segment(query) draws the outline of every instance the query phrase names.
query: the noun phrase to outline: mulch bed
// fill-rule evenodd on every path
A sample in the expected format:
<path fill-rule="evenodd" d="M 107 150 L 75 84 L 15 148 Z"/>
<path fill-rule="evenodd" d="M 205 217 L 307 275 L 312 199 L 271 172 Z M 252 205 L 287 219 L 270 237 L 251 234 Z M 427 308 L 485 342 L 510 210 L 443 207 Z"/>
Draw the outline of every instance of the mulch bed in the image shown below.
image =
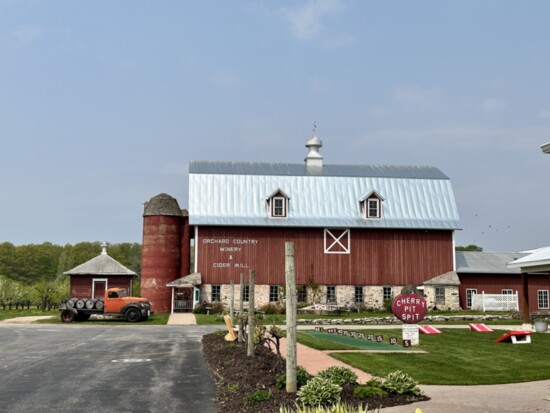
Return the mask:
<path fill-rule="evenodd" d="M 254 412 L 271 413 L 278 413 L 281 405 L 295 407 L 296 394 L 286 393 L 285 389 L 280 390 L 275 385 L 277 377 L 286 372 L 286 366 L 284 360 L 264 346 L 257 347 L 253 357 L 247 357 L 246 343 L 228 342 L 224 340 L 224 334 L 215 333 L 204 336 L 202 340 L 204 357 L 210 368 L 218 387 L 217 402 L 219 411 L 229 413 L 250 413 Z M 344 387 L 341 396 L 342 402 L 357 405 L 361 403 L 372 408 L 383 406 L 387 407 L 407 404 L 423 400 L 429 400 L 429 397 L 422 397 L 411 400 L 411 396 L 390 396 L 382 398 L 359 399 L 353 395 L 355 384 Z M 264 401 L 249 401 L 246 399 L 259 390 L 271 392 L 271 397 Z"/>

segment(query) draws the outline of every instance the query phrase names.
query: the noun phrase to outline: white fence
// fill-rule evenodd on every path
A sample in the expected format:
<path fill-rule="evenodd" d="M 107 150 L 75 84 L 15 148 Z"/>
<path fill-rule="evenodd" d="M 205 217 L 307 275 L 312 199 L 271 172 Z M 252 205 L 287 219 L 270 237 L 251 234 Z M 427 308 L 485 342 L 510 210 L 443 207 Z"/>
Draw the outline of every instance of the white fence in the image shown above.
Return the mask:
<path fill-rule="evenodd" d="M 486 312 L 487 311 L 519 311 L 519 306 L 518 293 L 517 292 L 510 294 L 486 294 L 483 292 L 480 294 L 472 294 L 472 309 L 474 310 Z"/>

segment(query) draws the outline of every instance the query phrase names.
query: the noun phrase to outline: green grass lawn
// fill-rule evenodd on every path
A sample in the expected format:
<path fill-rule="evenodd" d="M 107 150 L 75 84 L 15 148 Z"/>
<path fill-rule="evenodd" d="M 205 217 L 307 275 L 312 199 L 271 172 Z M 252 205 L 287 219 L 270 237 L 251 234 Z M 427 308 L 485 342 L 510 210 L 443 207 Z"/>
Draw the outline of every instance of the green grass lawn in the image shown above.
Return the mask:
<path fill-rule="evenodd" d="M 95 325 L 114 325 L 112 326 L 121 325 L 166 325 L 168 321 L 169 315 L 168 313 L 157 313 L 152 315 L 151 315 L 147 321 L 143 321 L 136 323 L 131 323 L 127 322 L 124 318 L 116 318 L 105 320 L 95 320 L 91 319 L 87 321 L 77 321 L 70 324 Z M 60 317 L 60 313 L 58 310 L 57 314 L 50 314 L 55 316 L 54 318 L 41 320 L 37 321 L 37 323 L 48 324 L 63 324 Z"/>
<path fill-rule="evenodd" d="M 56 310 L 48 311 L 44 311 L 33 309 L 28 310 L 0 310 L 0 321 L 13 318 L 28 316 L 58 316 L 60 311 Z"/>
<path fill-rule="evenodd" d="M 550 370 L 547 365 L 550 354 L 550 334 L 531 334 L 532 344 L 495 343 L 496 339 L 504 334 L 504 331 L 488 333 L 477 333 L 464 329 L 444 329 L 441 335 L 420 335 L 420 345 L 415 348 L 428 352 L 423 354 L 399 353 L 332 353 L 333 357 L 350 365 L 377 376 L 384 376 L 395 370 L 402 370 L 423 384 L 465 385 L 482 384 L 496 384 L 550 379 Z M 401 337 L 401 330 L 369 330 L 367 332 Z M 334 349 L 343 349 L 339 343 L 329 347 L 325 342 L 319 349 L 327 350 Z M 317 348 L 315 342 L 307 341 L 299 334 L 299 342 Z"/>

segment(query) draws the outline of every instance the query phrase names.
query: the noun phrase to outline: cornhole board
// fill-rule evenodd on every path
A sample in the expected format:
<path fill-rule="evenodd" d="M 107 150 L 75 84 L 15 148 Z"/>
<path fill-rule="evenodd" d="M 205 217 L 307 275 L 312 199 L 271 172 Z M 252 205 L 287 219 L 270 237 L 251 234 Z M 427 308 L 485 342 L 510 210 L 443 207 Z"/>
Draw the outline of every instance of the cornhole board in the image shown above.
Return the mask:
<path fill-rule="evenodd" d="M 482 324 L 470 323 L 469 326 L 470 327 L 472 331 L 479 332 L 492 332 L 493 330 L 485 325 L 486 324 Z"/>
<path fill-rule="evenodd" d="M 430 325 L 420 325 L 419 327 L 419 331 L 423 334 L 441 334 L 442 332 L 436 328 Z"/>
<path fill-rule="evenodd" d="M 531 343 L 531 337 L 532 331 L 510 331 L 496 340 L 496 342 L 511 342 L 514 344 L 527 344 Z"/>

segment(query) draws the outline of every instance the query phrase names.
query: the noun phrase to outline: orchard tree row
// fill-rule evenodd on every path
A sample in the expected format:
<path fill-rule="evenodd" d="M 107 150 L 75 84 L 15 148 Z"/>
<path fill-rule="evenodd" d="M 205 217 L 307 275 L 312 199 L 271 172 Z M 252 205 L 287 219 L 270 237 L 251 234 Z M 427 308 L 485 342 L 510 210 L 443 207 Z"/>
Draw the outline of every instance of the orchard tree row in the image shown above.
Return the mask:
<path fill-rule="evenodd" d="M 40 244 L 31 244 L 18 246 L 5 242 L 0 245 L 0 308 L 7 309 L 29 308 L 35 306 L 44 310 L 55 308 L 62 298 L 69 297 L 69 280 L 63 273 L 101 254 L 101 242 L 82 242 L 74 245 L 68 244 L 61 246 L 47 242 Z M 110 256 L 139 275 L 141 260 L 141 245 L 137 243 L 110 244 L 107 251 Z"/>

